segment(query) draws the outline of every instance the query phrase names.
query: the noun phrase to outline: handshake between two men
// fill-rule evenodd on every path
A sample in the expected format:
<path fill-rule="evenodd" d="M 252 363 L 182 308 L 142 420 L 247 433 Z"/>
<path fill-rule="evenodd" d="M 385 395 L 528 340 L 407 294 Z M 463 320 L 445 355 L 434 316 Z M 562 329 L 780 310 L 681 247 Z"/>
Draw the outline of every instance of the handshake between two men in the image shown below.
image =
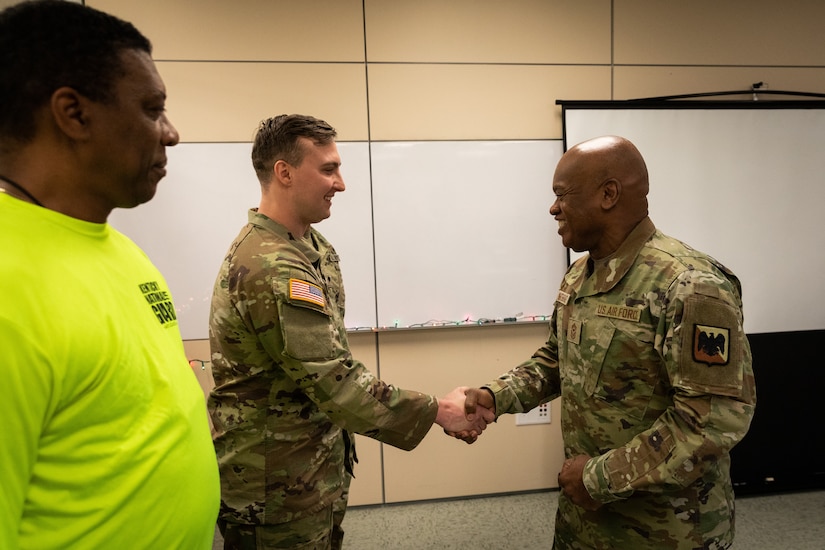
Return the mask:
<path fill-rule="evenodd" d="M 439 407 L 435 422 L 444 429 L 445 434 L 462 440 L 469 444 L 474 443 L 489 424 L 496 420 L 495 405 L 492 393 L 487 390 L 460 386 L 439 400 Z"/>
<path fill-rule="evenodd" d="M 462 386 L 456 388 L 439 401 L 439 409 L 436 421 L 444 430 L 445 434 L 464 441 L 469 444 L 474 443 L 489 424 L 496 421 L 495 400 L 492 392 L 484 388 L 471 388 Z M 598 509 L 602 504 L 591 497 L 583 482 L 583 472 L 586 464 L 591 457 L 586 455 L 577 455 L 564 461 L 558 480 L 560 491 L 575 504 L 588 510 Z"/>

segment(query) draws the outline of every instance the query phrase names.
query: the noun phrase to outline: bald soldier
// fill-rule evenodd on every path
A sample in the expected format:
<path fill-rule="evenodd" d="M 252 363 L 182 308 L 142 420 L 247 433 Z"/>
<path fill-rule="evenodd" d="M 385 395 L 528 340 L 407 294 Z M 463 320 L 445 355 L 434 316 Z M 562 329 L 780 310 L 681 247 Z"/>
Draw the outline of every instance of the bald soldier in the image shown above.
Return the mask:
<path fill-rule="evenodd" d="M 566 459 L 558 478 L 560 490 L 554 545 L 555 549 L 682 549 L 730 547 L 734 537 L 734 498 L 730 476 L 730 450 L 748 431 L 756 402 L 750 350 L 743 328 L 741 288 L 737 277 L 716 260 L 658 231 L 648 216 L 648 174 L 644 160 L 634 145 L 624 138 L 607 135 L 574 146 L 561 158 L 552 181 L 556 200 L 550 208 L 564 245 L 578 252 L 589 252 L 569 267 L 558 293 L 547 342 L 528 360 L 482 388 L 469 390 L 465 406 L 470 417 L 476 404 L 495 409 L 496 415 L 523 412 L 561 396 L 561 421 Z"/>

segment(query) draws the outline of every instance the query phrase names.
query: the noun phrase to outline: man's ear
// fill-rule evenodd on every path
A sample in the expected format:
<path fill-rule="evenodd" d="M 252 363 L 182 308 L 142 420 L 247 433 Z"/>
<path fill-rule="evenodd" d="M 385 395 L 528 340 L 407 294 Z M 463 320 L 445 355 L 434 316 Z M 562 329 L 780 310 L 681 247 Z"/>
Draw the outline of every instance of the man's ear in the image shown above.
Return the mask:
<path fill-rule="evenodd" d="M 292 167 L 285 160 L 277 160 L 273 167 L 273 176 L 281 185 L 288 186 L 292 185 Z"/>
<path fill-rule="evenodd" d="M 611 178 L 602 183 L 600 191 L 600 198 L 603 209 L 610 210 L 618 204 L 620 198 L 622 187 L 621 189 L 621 184 L 616 178 Z"/>
<path fill-rule="evenodd" d="M 90 130 L 89 120 L 90 110 L 90 100 L 71 87 L 61 87 L 52 94 L 50 103 L 52 116 L 57 127 L 67 136 L 75 140 L 82 140 L 88 137 Z"/>

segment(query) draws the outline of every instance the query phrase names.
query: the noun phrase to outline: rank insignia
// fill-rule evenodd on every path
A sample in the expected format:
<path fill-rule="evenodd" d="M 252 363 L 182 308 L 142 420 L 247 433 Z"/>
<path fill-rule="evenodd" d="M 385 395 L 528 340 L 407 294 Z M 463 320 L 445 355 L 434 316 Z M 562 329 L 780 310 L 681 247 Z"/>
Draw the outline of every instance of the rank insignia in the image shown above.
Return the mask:
<path fill-rule="evenodd" d="M 704 363 L 709 366 L 716 365 L 726 365 L 728 362 L 729 344 L 730 338 L 729 329 L 725 328 L 695 324 L 694 328 L 693 351 L 693 360 L 699 363 Z"/>
<path fill-rule="evenodd" d="M 581 339 L 582 325 L 582 321 L 578 320 L 570 319 L 567 332 L 567 341 L 576 344 L 580 344 Z"/>

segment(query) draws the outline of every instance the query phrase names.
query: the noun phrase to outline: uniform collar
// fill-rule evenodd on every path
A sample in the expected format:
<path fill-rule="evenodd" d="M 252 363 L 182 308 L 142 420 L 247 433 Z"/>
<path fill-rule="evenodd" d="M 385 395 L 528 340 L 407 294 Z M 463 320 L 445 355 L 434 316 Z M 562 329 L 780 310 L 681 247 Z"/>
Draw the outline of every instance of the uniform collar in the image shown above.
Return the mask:
<path fill-rule="evenodd" d="M 610 291 L 627 273 L 634 264 L 644 245 L 654 234 L 656 229 L 651 219 L 646 216 L 631 232 L 611 257 L 605 261 L 594 264 L 595 270 L 588 278 L 586 266 L 589 255 L 581 258 L 572 266 L 565 279 L 569 286 L 577 291 L 577 296 L 588 296 Z"/>
<path fill-rule="evenodd" d="M 305 235 L 298 237 L 294 236 L 286 227 L 259 212 L 256 208 L 251 208 L 248 213 L 248 220 L 250 224 L 257 226 L 276 235 L 285 241 L 290 243 L 303 253 L 312 264 L 320 259 L 320 254 L 313 244 L 314 236 L 314 231 L 311 226 Z"/>

